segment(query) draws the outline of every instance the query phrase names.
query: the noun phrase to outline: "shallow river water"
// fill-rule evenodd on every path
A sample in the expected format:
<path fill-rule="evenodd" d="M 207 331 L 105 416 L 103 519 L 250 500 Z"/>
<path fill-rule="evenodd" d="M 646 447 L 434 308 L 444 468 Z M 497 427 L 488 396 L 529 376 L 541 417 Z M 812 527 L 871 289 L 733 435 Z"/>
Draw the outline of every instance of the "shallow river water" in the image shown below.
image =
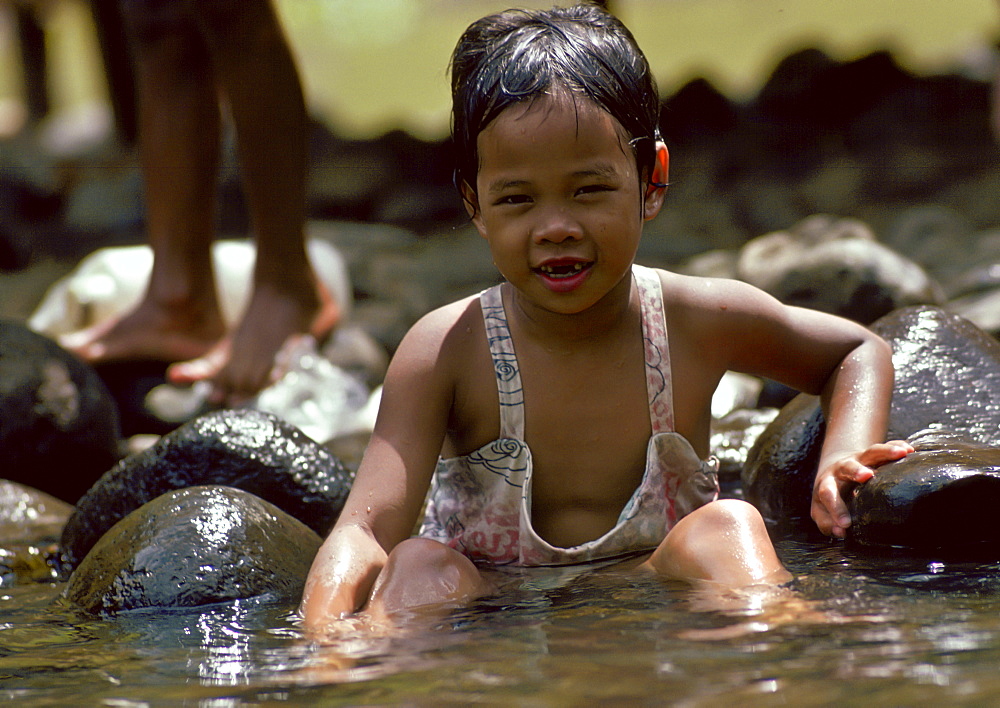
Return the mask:
<path fill-rule="evenodd" d="M 225 604 L 186 612 L 133 612 L 109 620 L 83 617 L 57 601 L 60 585 L 22 584 L 0 590 L 0 700 L 26 705 L 199 706 L 307 704 L 340 705 L 505 705 L 550 706 L 594 704 L 701 706 L 739 703 L 741 707 L 780 705 L 983 705 L 1000 703 L 1000 564 L 952 564 L 926 559 L 874 559 L 854 555 L 842 545 L 785 540 L 778 543 L 782 558 L 799 578 L 790 597 L 766 610 L 706 611 L 700 596 L 683 587 L 610 571 L 585 576 L 562 588 L 544 589 L 536 578 L 520 581 L 508 592 L 442 618 L 415 620 L 409 632 L 380 637 L 354 629 L 320 644 L 304 638 L 291 607 L 256 603 Z"/>

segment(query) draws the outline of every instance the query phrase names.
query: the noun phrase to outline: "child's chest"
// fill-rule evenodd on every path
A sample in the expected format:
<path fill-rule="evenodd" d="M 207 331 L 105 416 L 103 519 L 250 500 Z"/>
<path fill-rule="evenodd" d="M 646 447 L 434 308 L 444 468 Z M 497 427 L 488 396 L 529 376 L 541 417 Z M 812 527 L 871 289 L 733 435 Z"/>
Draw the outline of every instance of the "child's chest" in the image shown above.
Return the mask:
<path fill-rule="evenodd" d="M 527 366 L 522 377 L 525 401 L 525 439 L 532 452 L 533 470 L 533 497 L 535 509 L 578 504 L 595 508 L 605 506 L 616 516 L 641 480 L 651 428 L 644 368 L 640 351 L 622 360 L 603 362 L 579 362 L 574 366 Z"/>

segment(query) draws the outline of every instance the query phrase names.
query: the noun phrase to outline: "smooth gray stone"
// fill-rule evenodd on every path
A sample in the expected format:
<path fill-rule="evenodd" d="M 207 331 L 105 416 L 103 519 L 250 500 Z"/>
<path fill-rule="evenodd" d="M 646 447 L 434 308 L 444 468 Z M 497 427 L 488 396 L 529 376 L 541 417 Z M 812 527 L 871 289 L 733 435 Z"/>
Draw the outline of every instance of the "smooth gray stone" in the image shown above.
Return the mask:
<path fill-rule="evenodd" d="M 322 541 L 316 533 L 275 506 L 247 492 L 226 486 L 197 486 L 169 492 L 140 507 L 112 527 L 89 552 L 70 577 L 63 597 L 89 613 L 108 615 L 133 609 L 191 607 L 234 600 L 263 597 L 276 601 L 298 601 L 313 558 Z"/>
<path fill-rule="evenodd" d="M 787 230 L 760 236 L 746 243 L 741 250 L 737 267 L 738 277 L 764 290 L 786 304 L 810 308 L 842 316 L 867 325 L 901 307 L 925 304 L 940 304 L 944 299 L 939 287 L 916 263 L 876 241 L 868 225 L 856 220 L 816 215 L 803 220 Z"/>

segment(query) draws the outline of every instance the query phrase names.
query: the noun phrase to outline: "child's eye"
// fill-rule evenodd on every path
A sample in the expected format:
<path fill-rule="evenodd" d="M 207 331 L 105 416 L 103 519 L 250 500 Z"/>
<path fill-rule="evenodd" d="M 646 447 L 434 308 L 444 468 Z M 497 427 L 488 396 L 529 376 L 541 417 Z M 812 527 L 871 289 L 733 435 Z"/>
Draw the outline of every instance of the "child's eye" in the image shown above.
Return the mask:
<path fill-rule="evenodd" d="M 614 189 L 610 185 L 602 184 L 585 185 L 577 189 L 577 195 L 584 195 L 593 194 L 611 191 Z"/>
<path fill-rule="evenodd" d="M 495 205 L 515 205 L 530 203 L 530 196 L 523 194 L 512 194 L 499 197 L 495 202 Z"/>

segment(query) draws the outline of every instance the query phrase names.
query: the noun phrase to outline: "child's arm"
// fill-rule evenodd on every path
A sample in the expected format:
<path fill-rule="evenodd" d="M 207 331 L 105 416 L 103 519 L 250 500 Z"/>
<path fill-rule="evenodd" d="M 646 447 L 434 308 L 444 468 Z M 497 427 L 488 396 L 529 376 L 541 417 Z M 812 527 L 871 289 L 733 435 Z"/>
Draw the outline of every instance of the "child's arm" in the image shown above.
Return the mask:
<path fill-rule="evenodd" d="M 826 421 L 826 430 L 813 491 L 811 516 L 823 534 L 843 537 L 851 520 L 844 498 L 854 486 L 868 481 L 874 474 L 874 468 L 906 456 L 914 449 L 904 441 L 883 442 L 887 427 L 894 373 L 892 368 L 891 348 L 882 340 L 873 334 L 848 354 L 829 378 L 821 397 Z M 857 448 L 858 442 L 865 439 L 865 430 L 871 443 L 865 448 Z"/>
<path fill-rule="evenodd" d="M 347 501 L 334 528 L 316 555 L 307 580 L 300 610 L 307 628 L 320 630 L 332 620 L 352 613 L 362 608 L 367 601 L 373 583 L 384 565 L 389 551 L 411 534 L 422 506 L 433 470 L 441 450 L 451 403 L 451 379 L 440 350 L 444 335 L 452 321 L 439 310 L 418 322 L 401 343 L 387 372 L 377 421 Z"/>
<path fill-rule="evenodd" d="M 824 534 L 842 536 L 851 520 L 843 497 L 852 487 L 869 479 L 877 466 L 905 456 L 912 448 L 900 441 L 885 443 L 894 376 L 890 347 L 881 338 L 857 323 L 813 310 L 786 306 L 758 289 L 735 280 L 671 279 L 669 293 L 686 305 L 679 328 L 691 341 L 687 355 L 713 377 L 728 369 L 778 380 L 800 391 L 821 396 L 826 422 L 826 431 L 813 493 L 812 517 Z M 676 345 L 671 332 L 671 348 L 685 352 L 685 345 Z"/>

